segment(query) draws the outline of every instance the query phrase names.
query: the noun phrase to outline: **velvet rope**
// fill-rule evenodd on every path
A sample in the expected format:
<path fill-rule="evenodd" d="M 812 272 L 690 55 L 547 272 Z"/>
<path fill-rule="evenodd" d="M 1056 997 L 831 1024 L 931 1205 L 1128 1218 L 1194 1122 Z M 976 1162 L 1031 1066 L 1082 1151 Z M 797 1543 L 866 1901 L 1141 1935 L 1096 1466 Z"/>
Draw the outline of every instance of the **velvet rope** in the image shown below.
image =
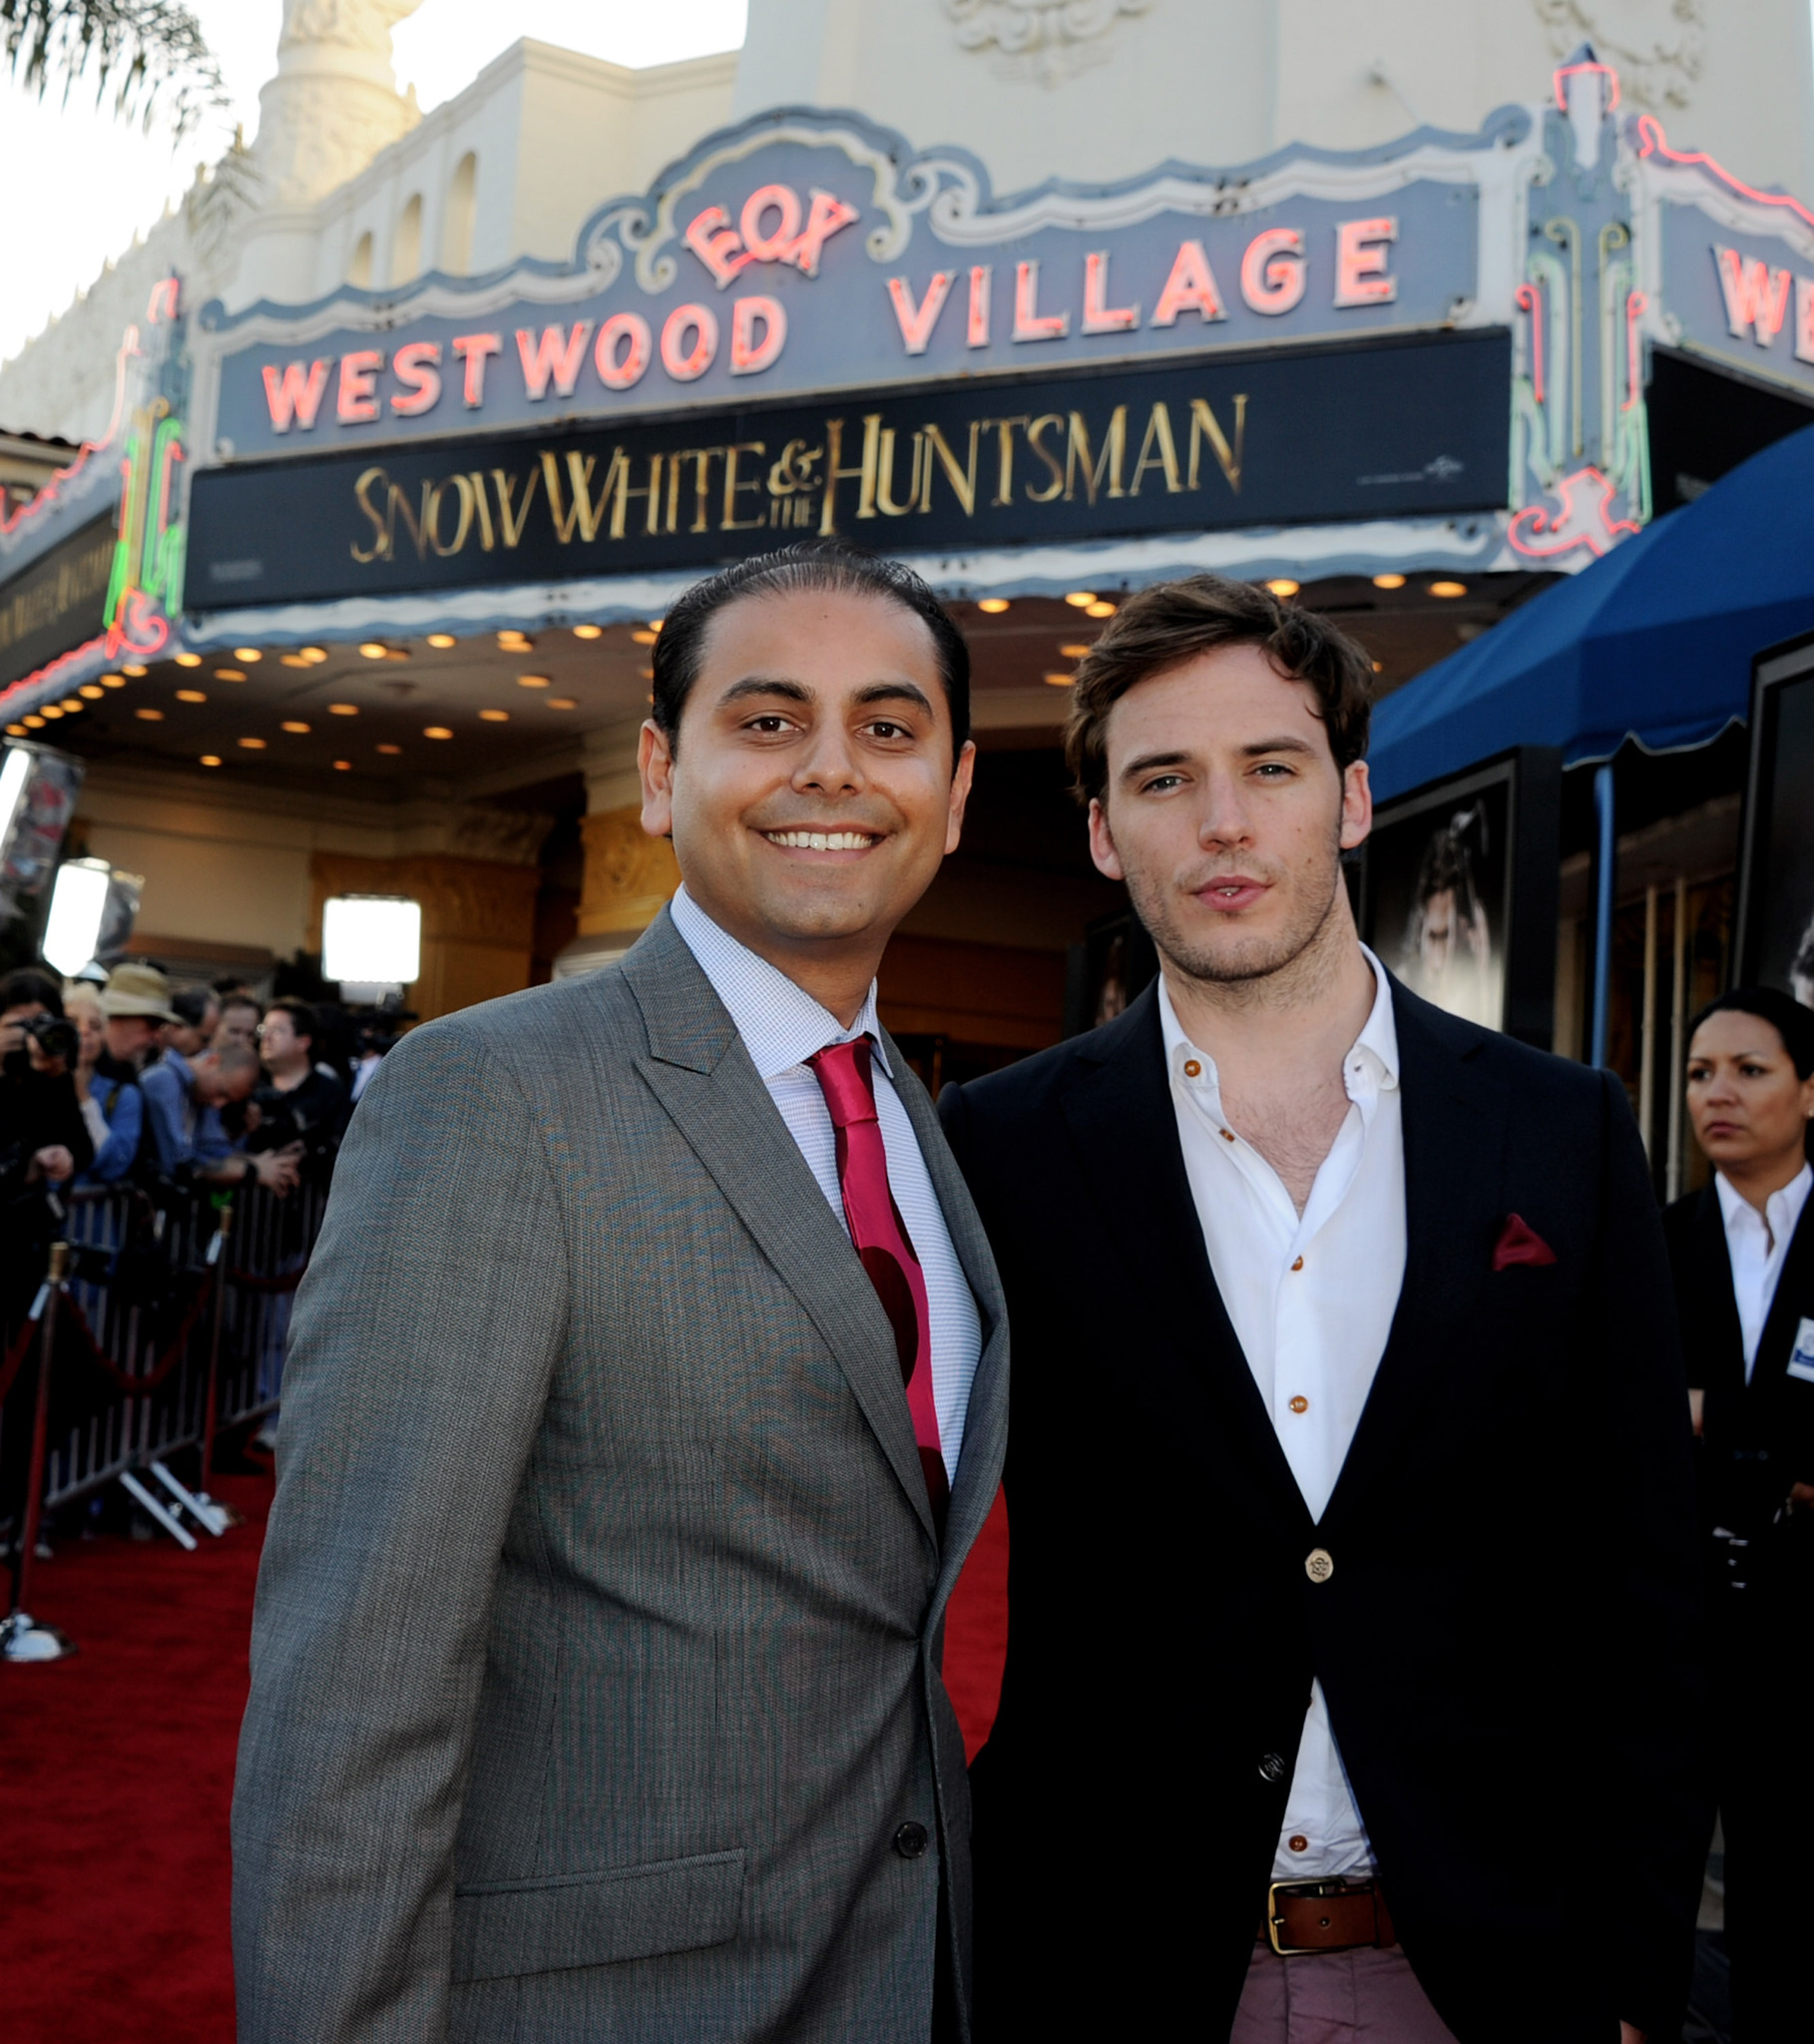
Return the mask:
<path fill-rule="evenodd" d="M 13 1345 L 0 1364 L 0 1401 L 4 1401 L 9 1392 L 40 1325 L 40 1315 L 35 1313 L 24 1322 Z"/>
<path fill-rule="evenodd" d="M 76 1299 L 66 1291 L 63 1310 L 79 1330 L 93 1361 L 123 1390 L 132 1395 L 146 1395 L 158 1388 L 176 1366 L 210 1292 L 210 1274 L 204 1274 L 178 1330 L 150 1371 L 140 1376 L 124 1370 L 100 1347 Z"/>

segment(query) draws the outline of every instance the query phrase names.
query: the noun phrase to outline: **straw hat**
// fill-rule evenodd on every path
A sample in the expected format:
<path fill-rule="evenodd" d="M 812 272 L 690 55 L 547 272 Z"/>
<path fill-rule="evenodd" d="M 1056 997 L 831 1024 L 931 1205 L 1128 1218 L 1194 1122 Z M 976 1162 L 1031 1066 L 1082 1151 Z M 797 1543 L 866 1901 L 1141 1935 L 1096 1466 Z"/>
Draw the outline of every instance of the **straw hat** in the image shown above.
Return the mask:
<path fill-rule="evenodd" d="M 116 967 L 109 975 L 102 997 L 103 1012 L 109 1018 L 144 1017 L 165 1023 L 177 1023 L 180 1018 L 171 1010 L 169 981 L 162 971 L 151 965 L 124 963 Z"/>

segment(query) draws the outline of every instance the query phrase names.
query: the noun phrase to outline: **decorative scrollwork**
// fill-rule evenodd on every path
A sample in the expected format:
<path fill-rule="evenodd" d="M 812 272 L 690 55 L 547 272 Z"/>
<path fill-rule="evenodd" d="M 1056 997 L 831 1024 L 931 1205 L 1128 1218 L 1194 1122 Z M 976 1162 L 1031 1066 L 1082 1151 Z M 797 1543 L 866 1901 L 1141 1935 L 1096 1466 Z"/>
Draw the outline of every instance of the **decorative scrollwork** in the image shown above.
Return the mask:
<path fill-rule="evenodd" d="M 1050 85 L 1070 76 L 1085 65 L 1103 61 L 1108 54 L 1101 41 L 1123 16 L 1145 13 L 1154 0 L 944 0 L 945 11 L 956 27 L 958 44 L 970 50 L 996 53 L 1005 76 L 1036 79 Z"/>
<path fill-rule="evenodd" d="M 1584 40 L 1590 42 L 1597 56 L 1617 70 L 1625 94 L 1636 104 L 1654 110 L 1687 106 L 1703 61 L 1705 0 L 1535 0 L 1536 11 L 1547 27 L 1551 51 L 1560 59 L 1570 56 Z"/>

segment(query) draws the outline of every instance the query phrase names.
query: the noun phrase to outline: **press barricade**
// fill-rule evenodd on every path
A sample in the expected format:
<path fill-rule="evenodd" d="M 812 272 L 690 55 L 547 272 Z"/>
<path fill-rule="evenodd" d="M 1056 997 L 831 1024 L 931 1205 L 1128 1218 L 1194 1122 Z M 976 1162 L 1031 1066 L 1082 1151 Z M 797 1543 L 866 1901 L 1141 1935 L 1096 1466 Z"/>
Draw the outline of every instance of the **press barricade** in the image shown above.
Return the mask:
<path fill-rule="evenodd" d="M 276 1408 L 291 1304 L 320 1227 L 326 1192 L 306 1185 L 281 1196 L 252 1186 L 229 1193 L 168 1185 L 155 1196 L 138 1188 L 78 1192 L 57 1202 L 58 1232 L 28 1297 L 16 1263 L 0 1321 L 0 1532 L 13 1560 L 11 1610 L 0 1648 L 9 1658 L 54 1658 L 44 1628 L 24 1627 L 40 1520 L 118 1482 L 162 1529 L 186 1547 L 227 1530 L 231 1515 L 206 1494 L 217 1433 L 255 1422 Z M 195 1472 L 186 1484 L 173 1464 Z"/>

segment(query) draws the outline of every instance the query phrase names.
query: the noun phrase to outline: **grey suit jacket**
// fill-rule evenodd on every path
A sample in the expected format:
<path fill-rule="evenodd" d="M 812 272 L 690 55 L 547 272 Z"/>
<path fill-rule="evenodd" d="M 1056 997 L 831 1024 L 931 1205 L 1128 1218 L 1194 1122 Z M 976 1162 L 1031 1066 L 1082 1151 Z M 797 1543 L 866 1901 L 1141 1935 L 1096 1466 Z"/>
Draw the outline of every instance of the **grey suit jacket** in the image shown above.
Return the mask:
<path fill-rule="evenodd" d="M 927 2044 L 939 1940 L 963 2004 L 969 1975 L 969 1808 L 962 1742 L 937 1666 L 946 1598 L 997 1489 L 1006 1435 L 1007 1337 L 1001 1291 L 982 1230 L 925 1094 L 893 1051 L 890 1058 L 980 1310 L 985 1334 L 942 1551 L 936 1543 L 888 1318 L 707 980 L 665 914 L 618 967 L 431 1022 L 388 1056 L 353 1117 L 317 1254 L 298 1295 L 284 1386 L 278 1489 L 262 1565 L 234 1807 L 234 1945 L 242 2044 L 560 2044 L 772 2039 Z M 932 1834 L 919 1858 L 894 1849 L 907 1822 Z"/>

